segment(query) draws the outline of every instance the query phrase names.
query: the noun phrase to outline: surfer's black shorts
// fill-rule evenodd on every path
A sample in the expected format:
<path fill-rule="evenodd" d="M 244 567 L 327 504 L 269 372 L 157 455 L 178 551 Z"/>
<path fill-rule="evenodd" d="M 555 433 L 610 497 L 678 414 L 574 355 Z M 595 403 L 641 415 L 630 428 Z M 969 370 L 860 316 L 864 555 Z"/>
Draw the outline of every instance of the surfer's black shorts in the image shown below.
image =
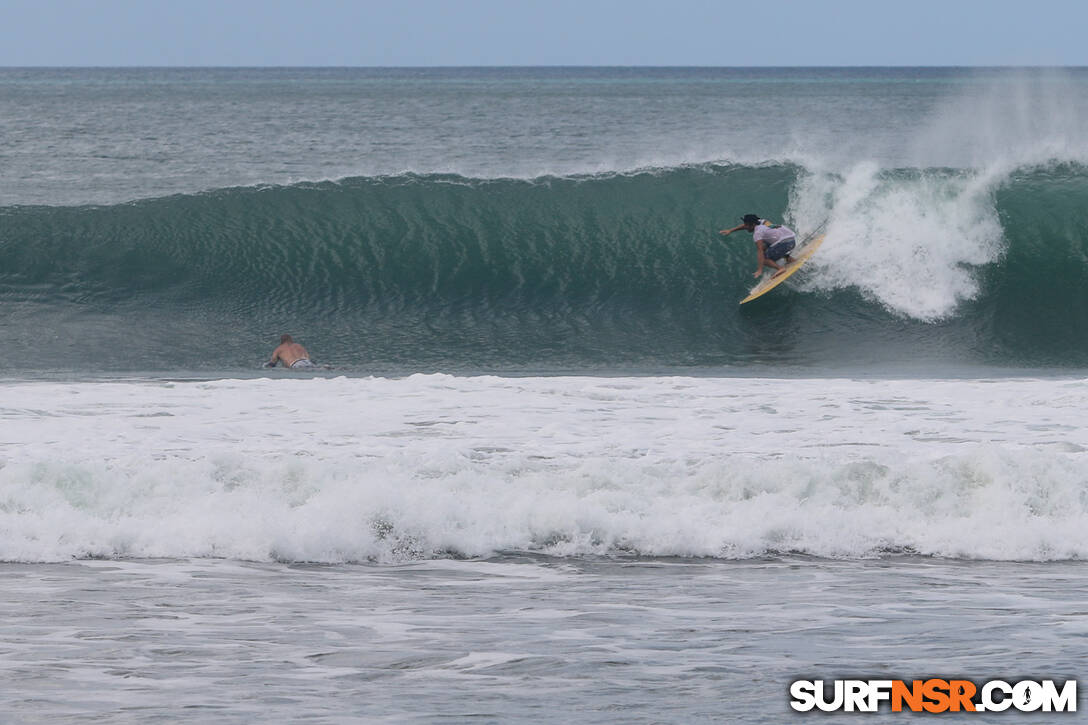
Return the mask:
<path fill-rule="evenodd" d="M 766 249 L 764 253 L 764 257 L 772 261 L 776 261 L 787 255 L 795 246 L 795 239 L 789 239 L 780 241 Z"/>

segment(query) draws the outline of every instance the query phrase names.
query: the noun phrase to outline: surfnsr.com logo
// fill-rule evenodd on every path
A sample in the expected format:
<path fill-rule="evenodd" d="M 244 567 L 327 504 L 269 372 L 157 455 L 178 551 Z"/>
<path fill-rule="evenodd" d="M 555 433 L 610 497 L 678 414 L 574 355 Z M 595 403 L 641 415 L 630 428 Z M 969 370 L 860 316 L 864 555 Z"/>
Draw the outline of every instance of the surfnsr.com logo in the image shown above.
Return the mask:
<path fill-rule="evenodd" d="M 823 680 L 797 680 L 790 685 L 791 707 L 800 712 L 813 711 L 876 712 L 886 703 L 894 713 L 904 711 L 936 713 L 955 712 L 1001 712 L 1011 709 L 1023 712 L 1077 712 L 1077 680 L 1066 680 L 1060 687 L 1052 680 L 1006 682 L 1001 680 L 990 680 L 979 685 L 969 680 L 932 678 L 924 680 L 835 680 L 826 684 Z"/>

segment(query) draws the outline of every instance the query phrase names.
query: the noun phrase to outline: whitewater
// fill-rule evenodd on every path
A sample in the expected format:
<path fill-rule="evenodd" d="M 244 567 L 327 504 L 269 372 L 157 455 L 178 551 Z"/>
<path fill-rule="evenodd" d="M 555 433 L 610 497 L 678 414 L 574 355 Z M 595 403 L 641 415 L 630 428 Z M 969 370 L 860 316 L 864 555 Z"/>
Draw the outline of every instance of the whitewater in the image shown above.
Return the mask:
<path fill-rule="evenodd" d="M 218 722 L 785 722 L 789 681 L 819 677 L 1077 678 L 1088 658 L 1083 600 L 1088 587 L 1088 432 L 1088 78 L 1083 69 L 512 69 L 0 69 L 0 321 L 0 573 L 5 582 L 0 718 L 6 722 Z M 717 235 L 750 212 L 828 237 L 806 269 L 756 305 L 737 305 L 752 284 L 755 254 L 746 234 Z M 306 374 L 260 367 L 283 331 L 293 334 L 325 368 Z M 1005 712 L 1001 722 L 1037 721 Z"/>
<path fill-rule="evenodd" d="M 417 375 L 402 379 L 229 380 L 167 383 L 20 384 L 4 386 L 5 466 L 0 472 L 5 538 L 0 556 L 7 561 L 46 562 L 95 557 L 223 557 L 242 560 L 334 563 L 493 556 L 507 551 L 556 556 L 661 556 L 743 558 L 788 554 L 863 558 L 906 553 L 959 558 L 1044 561 L 1088 557 L 1088 513 L 1083 462 L 1088 440 L 1080 422 L 1088 397 L 1084 379 L 955 381 L 725 378 L 508 378 Z"/>

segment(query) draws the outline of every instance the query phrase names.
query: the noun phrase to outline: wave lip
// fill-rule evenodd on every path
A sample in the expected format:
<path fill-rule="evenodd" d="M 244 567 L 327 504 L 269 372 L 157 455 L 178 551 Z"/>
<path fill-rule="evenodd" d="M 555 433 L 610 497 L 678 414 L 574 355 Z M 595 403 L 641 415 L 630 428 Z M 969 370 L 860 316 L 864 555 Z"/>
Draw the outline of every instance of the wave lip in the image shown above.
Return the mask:
<path fill-rule="evenodd" d="M 88 557 L 224 557 L 251 560 L 343 562 L 486 556 L 505 550 L 562 556 L 666 556 L 744 558 L 786 553 L 851 558 L 901 554 L 1000 560 L 1062 560 L 1088 557 L 1088 483 L 1082 473 L 1088 443 L 1078 422 L 1088 391 L 1085 380 L 798 380 L 671 378 L 465 378 L 438 375 L 393 379 L 254 380 L 172 384 L 5 384 L 5 417 L 17 423 L 14 452 L 0 472 L 0 560 L 55 561 Z"/>

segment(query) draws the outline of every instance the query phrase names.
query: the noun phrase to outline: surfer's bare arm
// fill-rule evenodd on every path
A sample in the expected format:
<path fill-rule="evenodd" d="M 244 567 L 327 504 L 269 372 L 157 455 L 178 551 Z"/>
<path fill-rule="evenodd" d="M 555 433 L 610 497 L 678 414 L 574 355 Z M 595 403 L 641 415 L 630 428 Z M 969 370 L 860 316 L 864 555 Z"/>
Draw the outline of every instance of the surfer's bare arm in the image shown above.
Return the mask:
<path fill-rule="evenodd" d="M 742 224 L 729 229 L 722 230 L 718 233 L 724 236 L 740 230 L 745 228 L 745 225 Z"/>
<path fill-rule="evenodd" d="M 275 367 L 277 363 L 280 359 L 280 354 L 282 346 L 279 346 L 273 351 L 270 359 L 268 363 L 266 363 L 266 367 Z"/>

